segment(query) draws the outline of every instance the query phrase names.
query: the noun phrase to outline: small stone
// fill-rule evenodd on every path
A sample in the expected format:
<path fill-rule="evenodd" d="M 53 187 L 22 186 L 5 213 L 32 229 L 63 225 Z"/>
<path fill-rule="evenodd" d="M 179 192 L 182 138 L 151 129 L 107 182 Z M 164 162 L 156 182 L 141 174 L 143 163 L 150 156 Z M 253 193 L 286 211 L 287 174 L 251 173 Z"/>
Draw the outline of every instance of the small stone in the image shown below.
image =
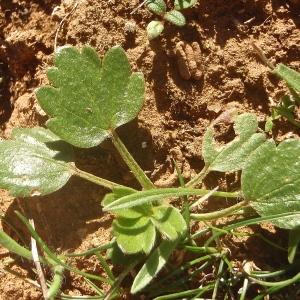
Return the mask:
<path fill-rule="evenodd" d="M 127 35 L 134 35 L 136 32 L 137 27 L 135 22 L 133 21 L 127 21 L 124 26 L 124 33 Z"/>

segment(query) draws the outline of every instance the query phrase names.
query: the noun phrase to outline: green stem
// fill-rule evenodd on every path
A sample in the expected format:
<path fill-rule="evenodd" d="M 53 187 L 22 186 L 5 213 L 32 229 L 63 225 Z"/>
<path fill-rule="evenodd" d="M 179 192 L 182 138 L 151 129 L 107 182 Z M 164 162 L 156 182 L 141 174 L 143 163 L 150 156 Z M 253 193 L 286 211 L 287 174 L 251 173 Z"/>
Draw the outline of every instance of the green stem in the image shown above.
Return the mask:
<path fill-rule="evenodd" d="M 221 258 L 217 274 L 217 280 L 216 280 L 212 296 L 212 300 L 216 300 L 217 299 L 217 295 L 220 283 L 221 276 L 220 278 L 222 271 L 223 273 L 224 263 L 224 262 Z"/>
<path fill-rule="evenodd" d="M 67 257 L 72 257 L 85 256 L 94 255 L 96 253 L 110 249 L 114 246 L 115 242 L 116 241 L 113 241 L 106 244 L 90 249 L 80 253 L 68 253 L 64 255 Z"/>
<path fill-rule="evenodd" d="M 204 220 L 209 221 L 207 220 L 212 220 L 227 216 L 240 209 L 245 207 L 250 203 L 246 200 L 244 200 L 234 205 L 229 207 L 222 210 L 209 213 L 197 214 L 191 214 L 191 219 L 203 221 Z"/>
<path fill-rule="evenodd" d="M 297 282 L 300 281 L 300 272 L 293 277 L 289 279 L 283 281 L 273 282 L 269 282 L 256 279 L 252 277 L 249 277 L 249 279 L 253 282 L 254 282 L 263 286 L 273 287 L 280 286 L 287 286 L 292 285 L 292 284 Z"/>
<path fill-rule="evenodd" d="M 144 189 L 150 189 L 154 188 L 154 185 L 141 168 L 129 152 L 126 147 L 121 140 L 116 132 L 117 131 L 112 130 L 111 133 L 111 138 L 114 145 L 125 162 L 136 178 Z"/>
<path fill-rule="evenodd" d="M 72 272 L 76 273 L 85 277 L 91 279 L 104 282 L 109 284 L 113 284 L 112 283 L 110 279 L 99 276 L 82 271 L 74 267 L 68 265 L 63 261 L 56 256 L 49 248 L 41 238 L 32 226 L 28 221 L 20 212 L 16 211 L 15 212 L 18 217 L 26 227 L 31 235 L 36 241 L 44 252 L 47 254 L 48 258 L 55 262 L 57 264 L 62 266 Z"/>
<path fill-rule="evenodd" d="M 54 273 L 53 280 L 48 290 L 47 296 L 46 298 L 50 300 L 52 300 L 56 299 L 56 297 L 60 290 L 63 282 L 64 277 L 63 275 L 64 271 L 64 267 L 60 265 L 58 265 L 53 268 Z"/>
<path fill-rule="evenodd" d="M 111 190 L 112 190 L 117 187 L 122 188 L 126 188 L 125 186 L 113 182 L 94 175 L 79 169 L 75 167 L 74 170 L 75 171 L 74 175 L 87 180 L 96 184 L 107 188 Z"/>
<path fill-rule="evenodd" d="M 209 166 L 207 165 L 205 165 L 203 169 L 184 186 L 189 187 L 194 187 L 200 183 L 201 183 L 204 178 L 206 177 L 210 170 L 209 171 Z"/>
<path fill-rule="evenodd" d="M 118 277 L 116 281 L 115 281 L 106 295 L 104 299 L 105 300 L 109 300 L 117 290 L 122 282 L 125 278 L 134 268 L 139 262 L 140 264 L 140 260 L 139 259 L 129 265 Z"/>

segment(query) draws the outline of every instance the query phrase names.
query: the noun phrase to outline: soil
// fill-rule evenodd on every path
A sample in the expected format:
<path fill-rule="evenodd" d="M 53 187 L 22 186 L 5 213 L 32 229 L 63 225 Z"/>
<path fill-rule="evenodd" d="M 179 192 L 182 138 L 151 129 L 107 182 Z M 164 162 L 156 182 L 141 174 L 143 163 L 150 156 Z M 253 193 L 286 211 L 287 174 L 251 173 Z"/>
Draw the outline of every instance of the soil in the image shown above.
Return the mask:
<path fill-rule="evenodd" d="M 9 138 L 12 128 L 44 125 L 47 117 L 37 103 L 34 91 L 40 85 L 47 84 L 46 69 L 53 64 L 54 47 L 68 44 L 79 46 L 88 44 L 94 47 L 101 57 L 111 47 L 117 44 L 125 49 L 134 71 L 143 71 L 146 81 L 145 104 L 137 120 L 119 129 L 120 135 L 130 151 L 157 186 L 171 186 L 177 183 L 172 158 L 178 162 L 185 178 L 188 179 L 201 169 L 203 162 L 201 158 L 202 137 L 208 124 L 224 111 L 233 108 L 240 112 L 255 112 L 262 127 L 273 106 L 277 104 L 286 91 L 284 84 L 276 78 L 262 62 L 252 47 L 253 42 L 260 47 L 272 64 L 283 63 L 300 71 L 300 6 L 284 0 L 202 0 L 193 8 L 186 10 L 187 26 L 180 28 L 166 23 L 164 32 L 160 37 L 149 42 L 145 30 L 148 23 L 157 18 L 143 7 L 131 14 L 141 1 L 135 0 L 120 1 L 76 0 L 5 0 L 0 2 L 0 114 L 0 133 L 2 138 Z M 37 230 L 49 246 L 57 251 L 79 252 L 109 241 L 111 217 L 102 213 L 100 202 L 106 191 L 82 180 L 73 177 L 63 189 L 48 196 L 28 199 L 17 199 L 10 197 L 6 191 L 0 191 L 0 209 L 4 218 L 2 223 L 3 229 L 21 242 L 28 243 L 29 237 L 26 231 L 16 219 L 14 212 L 17 209 L 34 219 Z M 134 187 L 138 185 L 108 141 L 100 146 L 86 150 L 76 150 L 78 166 L 94 174 Z M 246 258 L 260 265 L 273 265 L 286 258 L 263 243 L 247 239 L 236 241 L 226 241 L 236 261 L 240 263 Z M 40 291 L 25 281 L 2 270 L 9 256 L 5 249 L 0 248 L 1 265 L 0 274 L 0 299 L 41 299 Z M 236 185 L 236 175 L 211 174 L 205 182 L 206 187 L 213 188 L 218 185 L 222 190 L 233 190 Z M 71 295 L 92 294 L 90 288 L 79 278 L 69 274 L 62 290 Z M 180 57 L 193 74 L 202 74 L 184 78 L 178 56 L 178 43 L 191 50 L 193 45 L 198 44 L 201 50 L 194 62 L 187 53 Z M 279 120 L 271 134 L 278 140 L 293 136 L 298 136 L 299 132 L 285 121 Z M 271 227 L 262 229 L 256 229 L 265 232 L 271 240 L 286 243 L 285 234 Z M 25 262 L 13 257 L 17 262 L 12 269 L 29 278 L 36 279 Z M 96 261 L 92 259 L 86 260 L 76 259 L 77 266 L 87 270 L 95 268 Z M 225 127 L 219 129 L 218 138 L 223 141 L 232 138 L 232 131 Z M 7 222 L 18 231 L 18 236 Z M 167 1 L 170 8 L 173 1 Z"/>

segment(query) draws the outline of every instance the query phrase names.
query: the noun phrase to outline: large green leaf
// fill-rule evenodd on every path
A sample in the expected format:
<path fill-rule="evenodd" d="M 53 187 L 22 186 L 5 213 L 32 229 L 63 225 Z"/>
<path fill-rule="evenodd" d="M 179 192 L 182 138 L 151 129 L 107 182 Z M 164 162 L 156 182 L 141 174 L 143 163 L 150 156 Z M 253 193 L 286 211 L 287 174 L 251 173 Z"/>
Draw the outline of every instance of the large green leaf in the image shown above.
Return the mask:
<path fill-rule="evenodd" d="M 116 238 L 117 243 L 119 247 L 123 252 L 129 254 L 135 254 L 141 252 L 149 254 L 154 245 L 156 237 L 156 232 L 155 228 L 148 217 L 141 217 L 136 219 L 118 218 L 113 222 L 113 232 Z"/>
<path fill-rule="evenodd" d="M 246 199 L 249 200 L 253 208 L 262 216 L 267 216 L 287 212 L 300 212 L 300 139 L 290 139 L 282 142 L 276 147 L 274 141 L 270 140 L 266 142 L 250 155 L 242 173 L 242 191 Z M 280 218 L 271 222 L 280 227 L 290 229 L 294 228 L 300 225 L 300 220 L 297 216 L 295 217 Z"/>
<path fill-rule="evenodd" d="M 131 73 L 130 65 L 127 58 L 124 50 L 119 46 L 111 48 L 104 57 L 102 64 L 96 52 L 91 47 L 83 47 L 80 52 L 75 48 L 70 46 L 66 46 L 59 49 L 56 54 L 55 61 L 55 67 L 48 71 L 48 77 L 50 82 L 53 86 L 47 86 L 39 88 L 36 93 L 41 106 L 52 118 L 47 122 L 47 126 L 56 134 L 66 141 L 76 146 L 86 148 L 98 145 L 109 136 L 111 130 L 134 119 L 142 107 L 144 91 L 144 79 L 142 73 Z"/>
<path fill-rule="evenodd" d="M 60 139 L 50 131 L 43 128 L 34 128 L 30 129 L 14 129 L 12 133 L 12 140 L 0 141 L 0 187 L 9 190 L 13 196 L 23 196 L 23 197 L 49 194 L 59 189 L 66 184 L 73 173 L 73 150 L 71 146 Z"/>
<path fill-rule="evenodd" d="M 150 283 L 155 276 L 156 276 L 166 263 L 170 256 L 173 251 L 177 245 L 177 241 L 162 241 L 162 242 L 149 257 L 135 278 L 131 288 L 131 293 L 134 294 L 138 292 Z"/>
<path fill-rule="evenodd" d="M 170 240 L 176 240 L 185 235 L 187 230 L 187 226 L 185 221 L 183 217 L 180 213 L 178 209 L 170 206 L 158 206 L 153 208 L 153 215 L 151 219 L 153 223 L 163 236 Z"/>
<path fill-rule="evenodd" d="M 295 91 L 300 92 L 300 73 L 282 64 L 278 64 L 275 69 L 274 72 L 280 77 L 287 82 L 289 86 L 295 90 Z"/>
<path fill-rule="evenodd" d="M 256 133 L 258 129 L 258 124 L 256 116 L 250 113 L 245 113 L 236 117 L 234 127 L 237 137 L 232 141 L 224 146 L 218 146 L 214 138 L 214 130 L 212 126 L 209 127 L 204 136 L 202 150 L 202 154 L 206 164 L 209 168 L 211 170 L 223 172 L 231 172 L 243 169 L 243 167 L 249 155 L 263 143 L 264 143 L 266 138 L 264 133 Z"/>

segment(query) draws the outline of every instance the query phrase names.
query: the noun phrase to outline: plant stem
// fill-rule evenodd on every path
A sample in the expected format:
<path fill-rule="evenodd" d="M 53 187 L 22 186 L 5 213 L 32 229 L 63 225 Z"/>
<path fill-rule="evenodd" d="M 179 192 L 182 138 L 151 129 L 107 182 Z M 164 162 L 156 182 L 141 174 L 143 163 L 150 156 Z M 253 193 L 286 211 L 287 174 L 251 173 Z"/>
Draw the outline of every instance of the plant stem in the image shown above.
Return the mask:
<path fill-rule="evenodd" d="M 120 198 L 104 207 L 102 211 L 110 211 L 132 207 L 144 204 L 145 203 L 152 203 L 155 201 L 159 201 L 171 197 L 180 197 L 186 195 L 204 196 L 212 191 L 204 189 L 182 188 L 162 188 L 160 189 L 154 189 L 142 191 L 138 191 L 134 193 Z M 212 196 L 228 198 L 238 198 L 241 194 L 238 192 L 213 192 Z"/>
<path fill-rule="evenodd" d="M 209 213 L 197 214 L 191 214 L 191 219 L 203 221 L 204 220 L 209 221 L 207 220 L 212 220 L 227 216 L 227 215 L 231 214 L 236 211 L 247 206 L 249 202 L 246 200 L 244 200 L 234 205 L 229 207 L 222 210 Z"/>
<path fill-rule="evenodd" d="M 289 279 L 282 281 L 274 282 L 270 282 L 259 280 L 249 276 L 250 281 L 254 282 L 255 283 L 259 284 L 263 286 L 274 287 L 285 286 L 292 285 L 294 283 L 299 281 L 300 279 L 300 272 L 293 277 Z"/>
<path fill-rule="evenodd" d="M 80 177 L 96 184 L 107 188 L 111 190 L 113 190 L 113 188 L 119 187 L 126 188 L 126 187 L 120 184 L 107 180 L 84 171 L 79 169 L 75 167 L 74 170 L 75 171 L 74 175 Z"/>
<path fill-rule="evenodd" d="M 116 132 L 117 131 L 111 130 L 111 138 L 114 145 L 125 162 L 136 178 L 144 189 L 151 189 L 155 187 L 154 185 L 132 156 L 129 152 L 126 147 L 121 140 Z"/>
<path fill-rule="evenodd" d="M 224 266 L 224 262 L 221 258 L 217 274 L 217 279 L 215 283 L 214 289 L 213 291 L 212 300 L 216 300 L 219 286 L 220 284 L 221 274 L 223 271 Z"/>
<path fill-rule="evenodd" d="M 207 165 L 205 165 L 203 169 L 184 186 L 189 187 L 194 187 L 200 183 L 206 176 L 209 173 L 210 169 L 209 171 L 209 166 Z"/>

